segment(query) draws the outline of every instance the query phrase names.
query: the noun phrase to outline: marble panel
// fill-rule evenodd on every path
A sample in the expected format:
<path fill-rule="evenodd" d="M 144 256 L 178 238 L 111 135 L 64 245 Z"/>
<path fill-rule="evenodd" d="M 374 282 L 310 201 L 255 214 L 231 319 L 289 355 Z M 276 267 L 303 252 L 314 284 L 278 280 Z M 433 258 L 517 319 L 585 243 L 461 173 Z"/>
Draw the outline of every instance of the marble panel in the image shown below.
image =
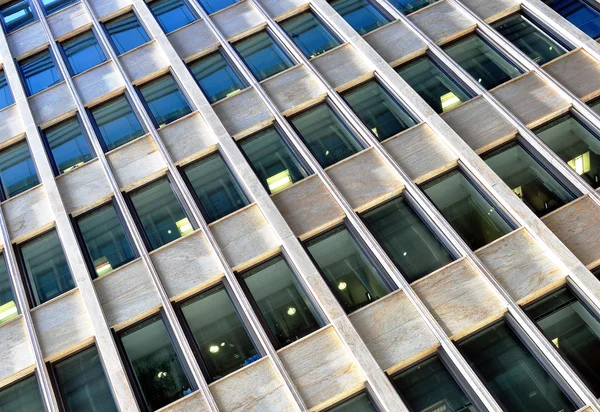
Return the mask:
<path fill-rule="evenodd" d="M 44 186 L 40 185 L 6 201 L 2 205 L 2 210 L 7 224 L 10 237 L 14 241 L 18 241 L 28 234 L 36 233 L 53 222 L 54 217 Z"/>
<path fill-rule="evenodd" d="M 21 117 L 18 109 L 16 105 L 12 105 L 0 111 L 0 145 L 8 141 L 17 136 L 21 135 L 25 133 L 25 128 Z"/>
<path fill-rule="evenodd" d="M 3 360 L 0 363 L 0 382 L 9 377 L 33 365 L 35 361 L 31 344 L 29 340 L 23 316 L 19 315 L 18 317 L 10 321 L 0 325 L 0 358 Z"/>
<path fill-rule="evenodd" d="M 73 81 L 79 95 L 84 105 L 91 106 L 104 96 L 113 94 L 118 90 L 122 90 L 125 86 L 123 79 L 113 62 L 109 61 L 77 76 L 73 77 Z"/>
<path fill-rule="evenodd" d="M 210 412 L 211 410 L 207 403 L 207 402 L 201 391 L 198 390 L 164 407 L 157 410 L 157 412 L 188 412 L 192 411 L 197 412 Z"/>
<path fill-rule="evenodd" d="M 89 0 L 89 4 L 93 12 L 97 19 L 104 21 L 117 15 L 132 7 L 132 0 Z"/>
<path fill-rule="evenodd" d="M 292 68 L 270 78 L 262 82 L 262 86 L 273 102 L 276 106 L 284 115 L 288 115 L 308 106 L 312 103 L 323 99 L 326 95 L 326 91 L 314 74 L 313 74 L 303 65 L 298 65 Z"/>
<path fill-rule="evenodd" d="M 39 21 L 36 21 L 26 26 L 11 33 L 6 37 L 12 57 L 18 60 L 26 55 L 29 55 L 41 50 L 48 44 L 48 40 Z"/>
<path fill-rule="evenodd" d="M 217 47 L 219 43 L 217 39 L 204 20 L 198 20 L 171 33 L 167 36 L 180 58 L 185 61 L 193 60 L 197 56 L 201 54 L 208 49 Z"/>
<path fill-rule="evenodd" d="M 203 118 L 197 111 L 190 115 L 173 122 L 160 129 L 159 134 L 171 157 L 171 160 L 176 164 L 180 164 L 187 163 L 205 154 L 213 148 L 217 143 L 216 137 Z"/>
<path fill-rule="evenodd" d="M 91 26 L 91 20 L 86 10 L 81 1 L 52 14 L 46 18 L 51 32 L 55 39 L 59 39 L 69 33 L 76 30 L 81 29 L 86 26 Z"/>
<path fill-rule="evenodd" d="M 492 1 L 470 0 L 460 0 L 466 6 L 480 18 L 489 23 L 500 19 L 519 10 L 521 1 L 517 0 L 496 0 Z"/>
<path fill-rule="evenodd" d="M 311 60 L 313 65 L 331 86 L 338 91 L 345 89 L 357 84 L 371 76 L 374 70 L 370 63 L 359 55 L 350 44 L 345 44 L 318 56 Z M 344 65 L 339 63 L 344 61 Z"/>
<path fill-rule="evenodd" d="M 127 76 L 132 83 L 140 83 L 156 74 L 167 70 L 169 63 L 163 52 L 155 41 L 151 41 L 143 45 L 138 47 L 120 56 L 119 59 Z"/>
<path fill-rule="evenodd" d="M 56 179 L 58 189 L 61 195 L 67 213 L 71 213 L 80 209 L 87 208 L 91 208 L 105 202 L 112 196 L 113 192 L 102 166 L 98 160 L 93 160 L 67 173 L 60 176 Z"/>
<path fill-rule="evenodd" d="M 298 11 L 308 6 L 309 0 L 259 0 L 259 2 L 270 16 L 271 17 L 276 20 L 281 20 Z"/>
<path fill-rule="evenodd" d="M 389 64 L 394 67 L 424 53 L 427 49 L 427 45 L 412 32 L 403 21 L 397 20 L 367 34 L 363 37 L 376 52 Z"/>
<path fill-rule="evenodd" d="M 228 133 L 235 138 L 238 138 L 259 130 L 269 124 L 273 121 L 273 117 L 266 105 L 263 102 L 254 88 L 248 88 L 232 96 L 222 100 L 212 106 Z"/>
<path fill-rule="evenodd" d="M 409 19 L 437 44 L 443 44 L 456 39 L 474 30 L 476 26 L 476 22 L 469 16 L 457 7 L 445 0 L 441 0 L 429 6 L 409 15 Z"/>
<path fill-rule="evenodd" d="M 64 81 L 38 93 L 29 98 L 29 104 L 34 118 L 37 125 L 43 128 L 43 126 L 51 121 L 58 121 L 63 119 L 76 110 L 76 104 L 68 87 Z"/>
<path fill-rule="evenodd" d="M 580 99 L 584 101 L 590 100 L 600 95 L 600 62 L 595 59 L 585 51 L 581 49 L 577 49 L 543 66 L 546 71 Z"/>
<path fill-rule="evenodd" d="M 254 6 L 250 1 L 242 1 L 211 15 L 212 20 L 223 35 L 229 40 L 239 38 L 239 35 L 249 31 L 254 27 L 266 24 L 264 17 Z"/>

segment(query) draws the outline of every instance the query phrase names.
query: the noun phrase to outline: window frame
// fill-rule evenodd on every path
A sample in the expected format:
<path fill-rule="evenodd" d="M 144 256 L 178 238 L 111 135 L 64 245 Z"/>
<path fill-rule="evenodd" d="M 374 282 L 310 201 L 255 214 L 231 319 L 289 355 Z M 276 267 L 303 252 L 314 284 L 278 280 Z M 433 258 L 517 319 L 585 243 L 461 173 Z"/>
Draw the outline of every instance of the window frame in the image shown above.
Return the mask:
<path fill-rule="evenodd" d="M 41 402 L 41 407 L 45 408 L 44 400 L 42 389 L 40 385 L 36 370 L 32 371 L 34 372 L 29 373 L 22 377 L 16 379 L 1 387 L 0 388 L 0 393 L 5 390 L 22 382 L 33 377 L 35 379 Z"/>
<path fill-rule="evenodd" d="M 59 84 L 65 80 L 57 63 L 57 59 L 49 46 L 48 47 L 33 54 L 22 58 L 20 60 L 14 59 L 16 63 L 16 67 L 23 87 L 27 98 L 28 99 L 41 93 Z M 31 94 L 24 75 L 21 65 L 22 61 L 43 53 L 44 51 L 48 52 L 58 76 L 58 80 L 51 85 L 33 94 Z"/>
<path fill-rule="evenodd" d="M 132 6 L 121 13 L 112 17 L 109 19 L 100 22 L 101 27 L 104 32 L 106 38 L 113 50 L 113 51 L 117 57 L 124 55 L 153 41 L 154 39 L 149 33 L 143 22 L 136 11 L 135 7 Z M 137 20 L 140 26 L 144 31 L 149 40 L 142 44 L 120 54 L 111 34 L 106 26 L 106 24 L 119 18 L 130 12 L 132 13 Z"/>
<path fill-rule="evenodd" d="M 174 30 L 167 32 L 165 28 L 158 17 L 154 12 L 150 5 L 161 0 L 152 0 L 150 1 L 145 1 L 145 4 L 165 35 L 167 35 L 183 28 L 201 19 L 201 18 L 196 11 L 192 6 L 189 1 L 185 0 L 180 1 L 187 7 L 194 19 L 193 21 L 186 24 Z"/>
<path fill-rule="evenodd" d="M 43 0 L 40 0 L 40 4 L 39 4 L 44 15 L 45 17 L 50 16 L 54 14 L 67 8 L 68 7 L 80 2 L 80 0 L 71 0 L 66 4 L 50 12 L 47 11 L 46 7 L 43 3 Z M 33 0 L 31 1 L 35 1 L 37 0 Z"/>
<path fill-rule="evenodd" d="M 0 8 L 3 10 L 9 7 L 11 4 L 14 5 L 23 1 L 29 4 L 29 7 L 32 13 L 33 17 L 33 21 L 26 24 L 11 31 L 8 31 L 7 27 L 4 20 L 4 13 L 0 12 L 0 23 L 5 34 L 7 36 L 34 23 L 40 19 L 35 9 L 32 5 L 32 1 L 37 1 L 35 0 L 14 0 L 3 4 Z"/>
<path fill-rule="evenodd" d="M 354 393 L 340 400 L 327 408 L 322 410 L 322 412 L 328 412 L 333 411 L 335 407 L 341 406 L 347 402 L 364 394 L 372 404 L 376 411 L 382 411 L 381 407 L 378 404 L 365 385 L 365 387 Z"/>
<path fill-rule="evenodd" d="M 80 32 L 61 40 L 56 42 L 60 53 L 69 74 L 72 78 L 78 76 L 91 70 L 105 63 L 110 60 L 110 57 L 105 49 L 102 44 L 98 40 L 96 30 L 93 26 L 87 30 Z M 91 33 L 104 56 L 104 60 L 96 65 L 89 68 L 79 73 L 74 74 L 74 70 L 71 65 L 65 51 L 63 46 L 63 42 L 68 41 L 76 37 L 84 34 L 89 31 Z"/>
<path fill-rule="evenodd" d="M 37 184 L 21 192 L 7 198 L 5 194 L 5 189 L 3 180 L 0 177 L 0 203 L 4 202 L 17 196 L 42 184 L 40 177 L 39 171 L 36 163 L 33 158 L 27 137 L 25 135 L 22 139 L 8 145 L 1 149 L 0 150 L 0 156 L 4 150 L 9 149 L 20 144 L 24 143 L 27 147 L 30 159 L 31 159 L 33 164 L 38 182 Z"/>

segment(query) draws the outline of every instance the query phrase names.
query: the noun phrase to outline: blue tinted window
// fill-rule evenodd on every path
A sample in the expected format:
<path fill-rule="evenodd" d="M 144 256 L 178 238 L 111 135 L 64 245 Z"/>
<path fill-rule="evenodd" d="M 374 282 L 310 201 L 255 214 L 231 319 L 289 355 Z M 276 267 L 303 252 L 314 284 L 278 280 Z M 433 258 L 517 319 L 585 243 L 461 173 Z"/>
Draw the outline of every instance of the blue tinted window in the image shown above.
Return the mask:
<path fill-rule="evenodd" d="M 369 32 L 388 23 L 389 21 L 376 7 L 367 0 L 334 0 L 330 2 L 330 5 L 361 35 Z"/>
<path fill-rule="evenodd" d="M 545 3 L 562 16 L 589 36 L 595 39 L 600 37 L 600 12 L 583 1 L 581 0 L 544 0 Z"/>
<path fill-rule="evenodd" d="M 294 63 L 291 59 L 284 51 L 272 38 L 267 32 L 264 31 L 244 39 L 234 44 L 234 46 L 248 67 L 259 81 L 263 80 L 276 74 L 294 65 Z"/>
<path fill-rule="evenodd" d="M 184 0 L 156 0 L 148 4 L 150 9 L 158 21 L 162 29 L 165 33 L 169 33 L 196 20 L 195 16 L 187 4 Z"/>
<path fill-rule="evenodd" d="M 150 40 L 146 32 L 133 12 L 129 12 L 125 14 L 106 23 L 105 22 L 105 27 L 110 37 L 118 55 L 122 54 L 139 46 L 149 41 Z"/>
<path fill-rule="evenodd" d="M 0 405 L 3 411 L 12 412 L 22 411 L 33 412 L 45 412 L 39 389 L 35 375 L 32 375 L 0 390 Z"/>
<path fill-rule="evenodd" d="M 167 74 L 138 87 L 140 92 L 151 113 L 150 113 L 157 127 L 163 126 L 188 114 L 192 111 L 187 101 L 175 80 L 171 74 Z"/>
<path fill-rule="evenodd" d="M 14 101 L 11 90 L 6 78 L 4 71 L 0 70 L 0 110 L 14 103 Z"/>
<path fill-rule="evenodd" d="M 18 63 L 20 67 L 23 79 L 28 96 L 33 95 L 59 82 L 61 79 L 49 50 L 44 51 L 22 60 Z"/>
<path fill-rule="evenodd" d="M 54 12 L 64 8 L 71 4 L 75 3 L 78 0 L 43 0 L 41 1 L 45 10 L 46 14 L 50 14 Z"/>
<path fill-rule="evenodd" d="M 26 140 L 0 151 L 0 181 L 2 188 L 4 199 L 10 198 L 31 188 L 39 184 L 37 173 L 27 145 Z"/>
<path fill-rule="evenodd" d="M 29 3 L 27 0 L 22 0 L 20 1 L 10 2 L 1 7 L 0 8 L 0 12 L 5 30 L 7 34 L 12 32 L 34 21 L 35 20 L 35 16 Z"/>
<path fill-rule="evenodd" d="M 340 43 L 326 27 L 316 18 L 312 12 L 308 11 L 289 19 L 281 23 L 282 27 L 295 43 L 302 51 L 307 58 L 312 58 L 330 49 L 339 45 Z"/>
<path fill-rule="evenodd" d="M 240 0 L 198 0 L 207 13 L 211 14 L 222 9 L 238 2 Z"/>
<path fill-rule="evenodd" d="M 7 270 L 5 259 L 3 254 L 0 254 L 0 324 L 15 317 L 19 314 L 15 303 L 14 296 L 8 271 Z M 0 405 L 4 404 L 0 400 Z"/>
<path fill-rule="evenodd" d="M 389 0 L 401 13 L 405 14 L 409 14 L 429 5 L 434 3 L 438 0 Z"/>
<path fill-rule="evenodd" d="M 82 130 L 81 126 L 77 117 L 75 117 L 43 130 L 43 135 L 46 139 L 46 143 L 50 151 L 50 156 L 54 164 L 56 173 L 61 174 L 81 165 L 95 157 Z"/>
<path fill-rule="evenodd" d="M 97 41 L 92 31 L 89 31 L 64 41 L 61 43 L 71 75 L 75 75 L 91 68 L 105 61 L 106 59 L 105 55 Z"/>
<path fill-rule="evenodd" d="M 98 135 L 106 151 L 114 149 L 144 134 L 144 130 L 132 109 L 126 97 L 123 95 L 112 99 L 89 110 L 95 123 Z"/>
<path fill-rule="evenodd" d="M 246 87 L 235 70 L 231 66 L 227 60 L 222 54 L 220 50 L 209 55 L 190 63 L 189 67 L 192 73 L 208 100 L 212 103 L 222 99 Z"/>

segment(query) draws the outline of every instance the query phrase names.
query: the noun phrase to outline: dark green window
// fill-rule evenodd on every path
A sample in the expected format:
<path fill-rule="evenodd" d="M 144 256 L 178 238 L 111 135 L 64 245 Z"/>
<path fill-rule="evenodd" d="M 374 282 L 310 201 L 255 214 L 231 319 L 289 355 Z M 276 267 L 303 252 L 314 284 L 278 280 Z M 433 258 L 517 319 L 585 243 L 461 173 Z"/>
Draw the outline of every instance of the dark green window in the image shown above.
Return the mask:
<path fill-rule="evenodd" d="M 120 146 L 141 136 L 145 133 L 138 119 L 125 95 L 121 95 L 103 103 L 90 109 L 90 113 L 96 129 L 101 144 L 105 151 L 110 151 Z"/>
<path fill-rule="evenodd" d="M 18 310 L 16 305 L 11 282 L 3 254 L 0 254 L 0 324 L 13 318 L 18 315 Z M 0 393 L 0 399 L 2 398 L 1 391 Z M 0 407 L 2 404 L 0 400 Z"/>
<path fill-rule="evenodd" d="M 133 11 L 130 11 L 105 23 L 104 26 L 116 51 L 118 56 L 146 43 L 150 40 L 146 32 L 140 23 Z"/>
<path fill-rule="evenodd" d="M 372 401 L 365 391 L 357 395 L 353 396 L 349 399 L 343 401 L 326 410 L 325 412 L 378 412 L 374 405 Z"/>
<path fill-rule="evenodd" d="M 0 407 L 2 411 L 11 412 L 45 412 L 36 376 L 32 375 L 4 388 L 0 389 Z"/>
<path fill-rule="evenodd" d="M 182 27 L 196 20 L 196 16 L 184 0 L 155 0 L 147 4 L 164 32 L 169 33 Z"/>
<path fill-rule="evenodd" d="M 330 0 L 329 3 L 344 19 L 348 24 L 354 28 L 359 34 L 363 35 L 387 24 L 390 20 L 368 0 Z"/>
<path fill-rule="evenodd" d="M 282 27 L 306 57 L 310 59 L 319 55 L 341 44 L 338 40 L 310 10 L 288 19 L 281 23 Z"/>
<path fill-rule="evenodd" d="M 278 43 L 265 31 L 264 31 L 234 43 L 235 48 L 258 81 L 261 81 L 291 67 L 295 64 L 293 61 Z"/>
<path fill-rule="evenodd" d="M 62 174 L 82 165 L 93 158 L 96 157 L 77 117 L 69 119 L 43 130 L 42 132 L 46 145 L 49 150 L 49 155 L 54 171 L 56 175 Z"/>
<path fill-rule="evenodd" d="M 179 86 L 170 73 L 139 86 L 139 92 L 147 107 L 156 127 L 161 127 L 178 119 L 192 112 L 192 110 Z"/>
<path fill-rule="evenodd" d="M 230 96 L 245 88 L 245 84 L 239 75 L 220 50 L 192 62 L 188 66 L 210 104 Z"/>
<path fill-rule="evenodd" d="M 69 71 L 72 76 L 76 75 L 98 65 L 106 60 L 106 56 L 97 41 L 91 30 L 61 42 L 60 45 L 65 56 Z"/>
<path fill-rule="evenodd" d="M 401 13 L 407 15 L 436 2 L 438 0 L 390 0 L 390 3 L 394 5 Z"/>
<path fill-rule="evenodd" d="M 23 141 L 0 151 L 0 183 L 2 187 L 2 191 L 3 199 L 7 199 L 17 195 L 39 184 L 37 173 L 26 141 Z"/>

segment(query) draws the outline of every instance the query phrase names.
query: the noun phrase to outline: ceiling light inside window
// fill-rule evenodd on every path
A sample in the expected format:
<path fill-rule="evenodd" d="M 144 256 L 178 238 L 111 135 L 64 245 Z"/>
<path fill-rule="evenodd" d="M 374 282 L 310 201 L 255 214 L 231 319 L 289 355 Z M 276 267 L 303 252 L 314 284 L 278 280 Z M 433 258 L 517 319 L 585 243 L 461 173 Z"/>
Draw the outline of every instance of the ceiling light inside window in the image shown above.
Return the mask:
<path fill-rule="evenodd" d="M 292 180 L 290 172 L 287 168 L 286 170 L 282 171 L 268 178 L 267 179 L 267 184 L 271 193 L 272 194 L 276 193 L 284 189 L 292 184 Z"/>

